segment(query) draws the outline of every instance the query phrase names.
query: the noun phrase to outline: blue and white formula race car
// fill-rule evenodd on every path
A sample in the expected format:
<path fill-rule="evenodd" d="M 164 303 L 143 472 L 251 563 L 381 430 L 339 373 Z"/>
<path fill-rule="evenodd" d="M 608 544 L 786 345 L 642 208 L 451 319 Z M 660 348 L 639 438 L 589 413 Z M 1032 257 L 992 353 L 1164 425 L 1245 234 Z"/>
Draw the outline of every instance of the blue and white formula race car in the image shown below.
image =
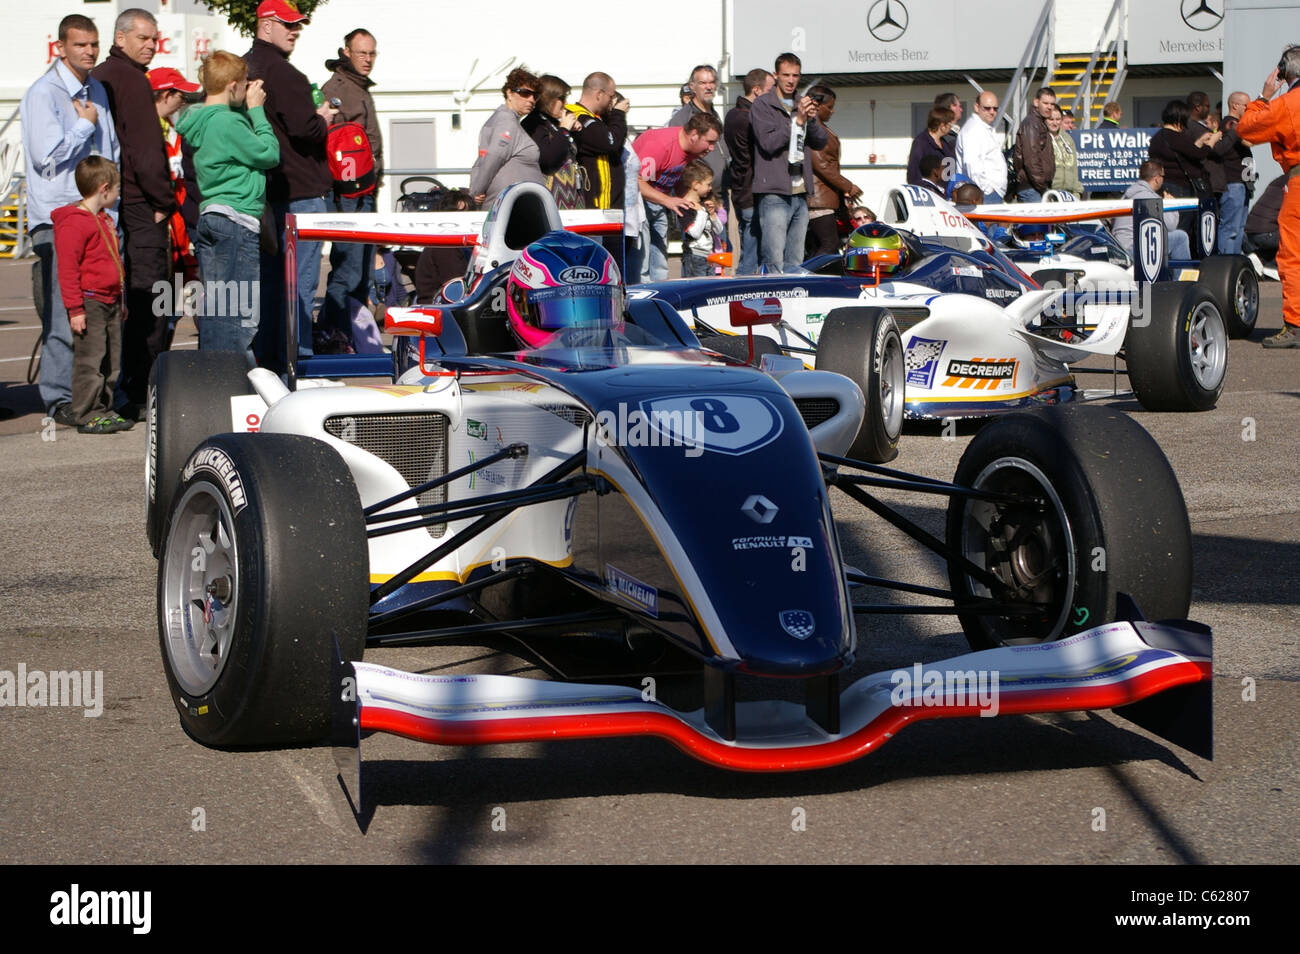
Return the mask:
<path fill-rule="evenodd" d="M 1061 269 L 1039 275 L 1046 287 L 1011 260 L 954 207 L 924 190 L 906 185 L 889 191 L 881 215 L 897 224 L 872 227 L 856 265 L 837 255 L 810 260 L 802 273 L 734 278 L 673 280 L 634 287 L 628 297 L 661 300 L 694 322 L 697 332 L 724 331 L 728 303 L 750 297 L 778 297 L 784 310 L 782 323 L 765 331 L 775 348 L 856 380 L 868 400 L 863 429 L 852 450 L 856 457 L 883 463 L 896 454 L 904 417 L 919 419 L 988 416 L 1027 406 L 1069 402 L 1082 397 L 1072 365 L 1095 356 L 1123 358 L 1136 399 L 1151 410 L 1205 410 L 1214 406 L 1226 378 L 1228 335 L 1218 303 L 1205 285 L 1163 281 L 1138 285 L 1114 265 L 1106 283 L 1061 283 Z M 1131 203 L 1109 203 L 1112 211 L 1133 207 Z"/>
<path fill-rule="evenodd" d="M 1190 601 L 1190 530 L 1178 483 L 1156 443 L 1124 414 L 1093 405 L 1008 413 L 976 435 L 949 484 L 844 458 L 862 417 L 862 395 L 849 379 L 778 358 L 759 370 L 707 350 L 673 308 L 624 301 L 616 267 L 597 244 L 570 235 L 545 190 L 517 185 L 503 194 L 475 238 L 491 265 L 455 305 L 391 310 L 388 329 L 415 342 L 411 364 L 383 381 L 347 384 L 347 375 L 376 373 L 363 357 L 298 362 L 292 384 L 233 355 L 173 352 L 159 360 L 150 399 L 147 524 L 158 555 L 159 646 L 182 726 L 204 745 L 291 745 L 332 738 L 359 807 L 359 734 L 379 731 L 451 745 L 653 735 L 712 765 L 744 771 L 788 771 L 835 765 L 871 752 L 913 719 L 1110 708 L 1180 744 L 1208 755 L 1211 654 L 1209 630 L 1184 620 Z M 830 504 L 833 491 L 876 511 L 948 561 L 948 590 L 867 576 L 844 564 Z M 847 681 L 863 619 L 877 612 L 953 613 L 976 651 L 951 660 Z M 361 658 L 386 647 L 454 643 L 508 648 L 546 678 L 453 672 L 407 673 Z M 443 242 L 449 233 L 379 214 L 297 217 L 289 229 L 314 238 Z M 945 536 L 937 539 L 877 497 L 880 487 L 949 499 Z M 762 302 L 732 306 L 728 327 L 739 333 L 779 317 Z M 874 605 L 853 596 L 861 586 L 924 595 L 922 606 Z M 1095 547 L 1108 552 L 1105 572 L 1095 572 Z M 489 339 L 510 344 L 496 351 L 469 347 Z"/>

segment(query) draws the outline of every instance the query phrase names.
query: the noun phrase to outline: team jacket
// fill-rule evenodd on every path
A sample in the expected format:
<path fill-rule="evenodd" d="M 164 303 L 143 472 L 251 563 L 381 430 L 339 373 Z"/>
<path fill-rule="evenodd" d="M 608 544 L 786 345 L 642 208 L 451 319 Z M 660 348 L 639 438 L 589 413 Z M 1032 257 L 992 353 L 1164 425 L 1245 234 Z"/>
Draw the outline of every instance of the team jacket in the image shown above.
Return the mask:
<path fill-rule="evenodd" d="M 120 147 L 121 206 L 145 203 L 155 211 L 171 213 L 176 205 L 163 138 L 146 69 L 125 56 L 120 47 L 114 46 L 104 61 L 91 71 L 91 75 L 105 86 Z"/>
<path fill-rule="evenodd" d="M 256 38 L 245 56 L 249 79 L 263 79 L 267 97 L 264 111 L 279 142 L 280 163 L 268 173 L 266 200 L 272 203 L 323 196 L 333 191 L 333 179 L 326 160 L 325 147 L 328 127 L 325 119 L 316 113 L 308 78 L 290 64 L 287 55 L 271 44 Z"/>
<path fill-rule="evenodd" d="M 52 213 L 55 249 L 59 265 L 58 274 L 60 294 L 70 316 L 84 314 L 86 298 L 112 303 L 121 297 L 124 283 L 123 272 L 115 225 L 106 212 L 102 211 L 96 216 L 78 204 L 56 208 Z"/>
<path fill-rule="evenodd" d="M 610 108 L 608 116 L 603 119 L 579 104 L 569 104 L 565 107 L 579 118 L 579 128 L 571 135 L 577 146 L 577 159 L 586 171 L 589 190 L 584 196 L 588 208 L 616 208 L 622 206 L 625 178 L 622 162 L 622 154 L 627 135 L 626 111 Z"/>

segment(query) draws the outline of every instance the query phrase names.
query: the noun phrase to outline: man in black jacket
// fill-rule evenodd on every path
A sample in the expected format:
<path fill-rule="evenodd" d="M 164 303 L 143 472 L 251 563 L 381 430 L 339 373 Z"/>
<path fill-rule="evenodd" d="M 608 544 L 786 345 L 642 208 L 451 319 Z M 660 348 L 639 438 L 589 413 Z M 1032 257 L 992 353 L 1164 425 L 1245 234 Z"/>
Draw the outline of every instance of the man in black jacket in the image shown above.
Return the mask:
<path fill-rule="evenodd" d="M 146 74 L 156 51 L 157 25 L 154 15 L 135 7 L 121 12 L 115 24 L 114 44 L 105 60 L 90 72 L 106 89 L 121 150 L 121 196 L 118 221 L 125 238 L 122 257 L 125 276 L 126 323 L 123 329 L 119 402 L 126 401 L 121 413 L 139 418 L 144 408 L 149 374 L 155 357 L 168 346 L 168 297 L 171 293 L 170 248 L 167 221 L 176 206 L 161 126 L 154 105 L 154 95 Z M 160 283 L 167 288 L 160 298 L 154 287 Z"/>
<path fill-rule="evenodd" d="M 627 116 L 629 101 L 618 93 L 615 82 L 609 74 L 597 70 L 585 78 L 578 102 L 569 104 L 564 108 L 576 118 L 577 126 L 570 134 L 577 151 L 577 160 L 585 172 L 584 204 L 586 208 L 624 208 L 626 180 L 623 163 L 623 154 L 627 136 Z M 602 243 L 621 265 L 625 267 L 628 256 L 627 243 L 631 240 L 623 235 L 603 236 Z"/>
<path fill-rule="evenodd" d="M 287 61 L 308 18 L 290 0 L 264 0 L 257 8 L 257 31 L 252 46 L 244 56 L 251 79 L 262 79 L 267 95 L 265 111 L 279 143 L 281 163 L 268 174 L 266 198 L 279 248 L 269 255 L 264 244 L 261 266 L 261 323 L 253 346 L 259 365 L 281 371 L 286 365 L 284 325 L 275 319 L 286 312 L 284 281 L 285 219 L 286 214 L 325 213 L 331 205 L 333 181 L 325 156 L 326 131 L 338 112 L 326 102 L 316 108 L 309 79 Z M 313 318 L 315 294 L 320 274 L 322 242 L 298 240 L 296 247 L 298 357 L 312 354 Z"/>
<path fill-rule="evenodd" d="M 770 90 L 775 82 L 774 74 L 757 67 L 746 74 L 743 81 L 744 92 L 726 116 L 724 123 L 724 137 L 730 157 L 729 172 L 732 199 L 740 245 L 739 260 L 735 271 L 735 275 L 751 275 L 757 272 L 759 255 L 760 237 L 752 192 L 753 172 L 753 150 L 750 108 L 754 99 Z"/>

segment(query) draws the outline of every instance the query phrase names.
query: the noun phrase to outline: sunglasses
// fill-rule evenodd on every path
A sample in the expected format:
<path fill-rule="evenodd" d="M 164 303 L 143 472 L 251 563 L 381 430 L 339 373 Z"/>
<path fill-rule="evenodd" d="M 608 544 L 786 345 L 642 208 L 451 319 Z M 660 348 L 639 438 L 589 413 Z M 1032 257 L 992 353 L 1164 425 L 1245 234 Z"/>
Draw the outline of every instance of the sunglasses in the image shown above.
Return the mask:
<path fill-rule="evenodd" d="M 519 96 L 527 98 L 535 98 L 536 94 L 536 90 L 525 88 L 512 88 L 511 91 L 512 92 Z"/>

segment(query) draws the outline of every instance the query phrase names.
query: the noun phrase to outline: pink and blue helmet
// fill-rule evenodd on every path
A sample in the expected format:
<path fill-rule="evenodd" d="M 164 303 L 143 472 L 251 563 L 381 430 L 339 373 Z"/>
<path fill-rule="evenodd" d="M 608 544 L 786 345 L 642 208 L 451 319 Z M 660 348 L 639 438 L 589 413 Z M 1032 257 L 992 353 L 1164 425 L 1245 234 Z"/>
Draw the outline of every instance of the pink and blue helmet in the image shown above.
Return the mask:
<path fill-rule="evenodd" d="M 561 230 L 554 230 L 525 248 L 514 262 L 507 283 L 507 310 L 510 327 L 525 348 L 540 348 L 567 329 L 623 329 L 624 294 L 620 272 L 612 256 L 599 244 L 589 239 Z"/>

